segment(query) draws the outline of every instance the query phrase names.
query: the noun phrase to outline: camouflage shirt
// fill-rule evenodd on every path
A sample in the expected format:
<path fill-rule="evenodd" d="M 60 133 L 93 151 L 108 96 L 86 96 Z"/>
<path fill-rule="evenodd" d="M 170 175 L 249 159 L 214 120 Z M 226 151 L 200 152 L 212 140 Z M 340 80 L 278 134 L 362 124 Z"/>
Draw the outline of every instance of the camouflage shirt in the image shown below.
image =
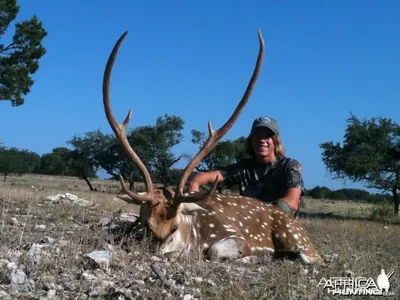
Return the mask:
<path fill-rule="evenodd" d="M 304 184 L 302 174 L 301 164 L 297 161 L 293 159 L 282 156 L 270 163 L 266 164 L 260 164 L 252 159 L 244 159 L 234 164 L 228 166 L 222 169 L 221 172 L 224 178 L 224 183 L 228 186 L 230 186 L 238 184 L 240 193 L 242 195 L 259 199 L 266 202 L 273 202 L 281 198 L 285 197 L 289 188 L 302 188 L 302 195 L 304 191 Z"/>

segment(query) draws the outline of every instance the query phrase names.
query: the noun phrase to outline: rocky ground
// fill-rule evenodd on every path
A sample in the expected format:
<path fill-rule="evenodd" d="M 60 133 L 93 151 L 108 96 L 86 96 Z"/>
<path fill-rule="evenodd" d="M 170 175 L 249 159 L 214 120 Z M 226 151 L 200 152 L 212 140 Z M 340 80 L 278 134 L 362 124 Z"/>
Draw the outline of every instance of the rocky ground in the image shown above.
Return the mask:
<path fill-rule="evenodd" d="M 388 272 L 394 268 L 394 273 L 390 279 L 391 286 L 389 299 L 398 299 L 400 292 L 400 270 L 398 262 L 398 253 L 400 242 L 398 225 L 377 223 L 364 221 L 307 219 L 302 222 L 327 262 L 322 266 L 306 266 L 299 260 L 274 260 L 270 257 L 254 257 L 222 263 L 206 261 L 200 257 L 193 257 L 191 261 L 159 257 L 150 251 L 148 239 L 134 239 L 140 234 L 130 230 L 137 215 L 106 211 L 101 205 L 69 195 L 50 198 L 33 190 L 19 193 L 0 195 L 0 299 L 192 299 L 369 299 L 358 296 L 331 296 L 318 284 L 322 278 L 342 276 L 360 276 L 377 278 L 382 268 Z"/>

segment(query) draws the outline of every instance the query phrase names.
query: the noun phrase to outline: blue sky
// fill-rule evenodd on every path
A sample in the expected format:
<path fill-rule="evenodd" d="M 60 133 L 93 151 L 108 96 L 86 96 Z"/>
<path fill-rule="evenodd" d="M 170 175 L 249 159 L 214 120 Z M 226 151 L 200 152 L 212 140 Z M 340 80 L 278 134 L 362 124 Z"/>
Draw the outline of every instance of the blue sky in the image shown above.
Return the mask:
<path fill-rule="evenodd" d="M 253 119 L 260 116 L 276 117 L 280 125 L 282 138 L 288 155 L 302 162 L 306 187 L 324 185 L 334 188 L 359 186 L 329 179 L 321 157 L 320 143 L 327 141 L 341 141 L 350 111 L 361 118 L 384 116 L 400 121 L 399 86 L 400 72 L 400 1 L 208 1 L 129 1 L 77 0 L 61 1 L 21 0 L 18 21 L 37 15 L 49 33 L 43 42 L 48 51 L 40 63 L 40 69 L 34 76 L 35 83 L 23 106 L 14 109 L 7 101 L 0 101 L 0 125 L 3 129 L 0 138 L 6 145 L 29 149 L 41 154 L 49 152 L 55 147 L 64 146 L 73 135 L 99 129 L 107 133 L 111 132 L 104 114 L 101 91 L 103 71 L 109 54 L 118 37 L 125 31 L 129 31 L 114 67 L 111 88 L 111 99 L 115 115 L 121 122 L 129 108 L 133 108 L 132 127 L 154 123 L 157 117 L 166 113 L 178 115 L 185 120 L 185 141 L 175 150 L 193 153 L 198 149 L 191 142 L 190 129 L 206 130 L 209 119 L 217 129 L 227 120 L 240 100 L 253 70 L 258 50 L 257 28 L 261 28 L 266 45 L 266 52 L 262 71 L 252 96 L 237 122 L 225 138 L 232 139 L 248 134 Z"/>

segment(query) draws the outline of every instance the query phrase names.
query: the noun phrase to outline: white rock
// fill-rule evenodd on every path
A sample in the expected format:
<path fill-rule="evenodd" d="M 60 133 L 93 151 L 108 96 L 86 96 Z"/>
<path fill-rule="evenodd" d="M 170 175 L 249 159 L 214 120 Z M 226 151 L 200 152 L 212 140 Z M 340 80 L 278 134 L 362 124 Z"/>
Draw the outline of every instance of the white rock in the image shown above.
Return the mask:
<path fill-rule="evenodd" d="M 47 252 L 43 250 L 46 247 L 48 247 L 48 244 L 33 244 L 27 253 L 27 254 L 31 259 L 37 263 L 39 263 L 42 259 L 42 258 L 48 254 Z"/>
<path fill-rule="evenodd" d="M 42 224 L 40 225 L 35 225 L 34 229 L 37 230 L 41 230 L 42 231 L 46 229 L 46 225 Z"/>
<path fill-rule="evenodd" d="M 10 278 L 11 282 L 14 284 L 18 285 L 23 284 L 26 280 L 27 279 L 26 275 L 22 270 L 18 269 L 14 269 L 11 271 Z"/>
<path fill-rule="evenodd" d="M 19 225 L 19 223 L 17 219 L 18 218 L 12 217 L 14 218 L 10 218 L 12 219 L 10 220 L 12 225 L 17 226 Z"/>
<path fill-rule="evenodd" d="M 64 193 L 66 194 L 61 194 L 53 195 L 46 197 L 46 199 L 56 203 L 63 202 L 72 202 L 72 203 L 84 206 L 90 205 L 94 204 L 92 202 L 82 199 L 75 195 L 68 193 Z"/>
<path fill-rule="evenodd" d="M 12 298 L 4 291 L 1 291 L 0 289 L 0 299 L 3 300 L 7 300 Z"/>
<path fill-rule="evenodd" d="M 90 253 L 86 254 L 86 256 L 90 258 L 98 264 L 101 269 L 106 270 L 109 268 L 110 260 L 111 256 L 112 256 L 111 252 L 104 250 L 100 250 L 102 251 L 94 251 Z"/>

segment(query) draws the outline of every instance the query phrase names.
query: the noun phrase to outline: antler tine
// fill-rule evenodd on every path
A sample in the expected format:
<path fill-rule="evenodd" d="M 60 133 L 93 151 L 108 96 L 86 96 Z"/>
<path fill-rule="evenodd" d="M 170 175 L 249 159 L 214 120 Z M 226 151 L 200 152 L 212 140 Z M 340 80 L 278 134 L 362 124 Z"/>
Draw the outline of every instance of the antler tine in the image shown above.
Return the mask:
<path fill-rule="evenodd" d="M 135 152 L 130 145 L 126 135 L 126 128 L 130 121 L 132 113 L 131 108 L 129 111 L 123 123 L 119 125 L 116 120 L 111 109 L 109 92 L 110 88 L 110 79 L 113 66 L 120 47 L 128 32 L 123 33 L 114 46 L 112 51 L 108 59 L 105 70 L 103 80 L 103 102 L 107 119 L 117 139 L 128 157 L 144 175 L 145 179 L 147 194 L 143 195 L 139 195 L 130 191 L 122 177 L 120 177 L 121 186 L 124 192 L 132 198 L 132 202 L 137 203 L 144 201 L 150 201 L 154 202 L 153 193 L 154 189 L 150 175 L 144 164 Z"/>
<path fill-rule="evenodd" d="M 264 56 L 264 49 L 265 47 L 263 37 L 259 28 L 258 33 L 260 46 L 257 60 L 256 65 L 249 83 L 245 92 L 241 100 L 233 113 L 226 123 L 222 127 L 216 131 L 212 127 L 210 120 L 208 123 L 209 132 L 209 136 L 206 142 L 198 153 L 190 162 L 184 170 L 183 174 L 179 183 L 176 194 L 178 197 L 182 198 L 184 188 L 188 178 L 195 167 L 200 163 L 203 158 L 207 156 L 210 151 L 214 148 L 216 144 L 231 128 L 236 121 L 240 114 L 243 109 L 247 103 L 253 90 L 260 73 Z M 213 187 L 209 192 L 204 195 L 204 199 L 206 197 L 215 190 L 217 183 L 217 178 Z"/>

